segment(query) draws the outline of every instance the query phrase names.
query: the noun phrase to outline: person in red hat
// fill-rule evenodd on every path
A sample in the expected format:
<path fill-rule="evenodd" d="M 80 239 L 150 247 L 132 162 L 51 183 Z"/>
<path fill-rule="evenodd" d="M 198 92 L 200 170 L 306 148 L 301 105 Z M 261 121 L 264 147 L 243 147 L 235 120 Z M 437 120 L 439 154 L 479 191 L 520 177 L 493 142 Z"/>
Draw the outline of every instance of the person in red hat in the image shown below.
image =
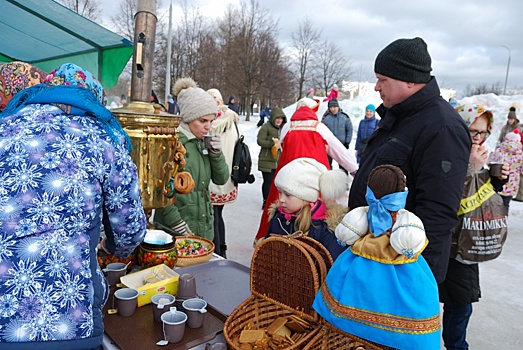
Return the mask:
<path fill-rule="evenodd" d="M 328 156 L 332 157 L 342 167 L 350 173 L 354 173 L 358 169 L 358 165 L 354 154 L 344 147 L 342 143 L 337 139 L 327 126 L 319 121 L 316 113 L 319 107 L 319 101 L 308 98 L 302 98 L 297 104 L 297 108 L 290 120 L 283 128 L 281 136 L 281 143 L 282 151 L 278 165 L 274 175 L 275 178 L 280 169 L 295 159 L 304 157 L 308 158 L 312 158 L 321 163 L 328 169 L 332 169 L 330 168 Z M 278 192 L 273 182 L 271 186 L 267 200 L 268 205 L 264 208 L 258 230 L 255 239 L 255 244 L 266 236 L 268 228 L 268 208 L 272 203 L 278 199 Z"/>

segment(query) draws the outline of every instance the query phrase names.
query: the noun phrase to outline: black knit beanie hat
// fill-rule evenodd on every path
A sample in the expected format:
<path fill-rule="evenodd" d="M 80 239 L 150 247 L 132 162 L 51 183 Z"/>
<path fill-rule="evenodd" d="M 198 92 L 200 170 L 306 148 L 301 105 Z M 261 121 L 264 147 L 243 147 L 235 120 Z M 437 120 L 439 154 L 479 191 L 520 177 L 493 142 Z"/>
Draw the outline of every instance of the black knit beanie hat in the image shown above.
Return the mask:
<path fill-rule="evenodd" d="M 339 107 L 339 103 L 337 99 L 334 98 L 328 101 L 328 108 L 335 106 L 333 107 Z"/>
<path fill-rule="evenodd" d="M 428 83 L 431 77 L 431 58 L 427 49 L 427 45 L 423 39 L 418 37 L 411 39 L 399 39 L 391 43 L 380 52 L 376 58 L 375 63 L 374 72 L 401 81 L 415 83 Z"/>

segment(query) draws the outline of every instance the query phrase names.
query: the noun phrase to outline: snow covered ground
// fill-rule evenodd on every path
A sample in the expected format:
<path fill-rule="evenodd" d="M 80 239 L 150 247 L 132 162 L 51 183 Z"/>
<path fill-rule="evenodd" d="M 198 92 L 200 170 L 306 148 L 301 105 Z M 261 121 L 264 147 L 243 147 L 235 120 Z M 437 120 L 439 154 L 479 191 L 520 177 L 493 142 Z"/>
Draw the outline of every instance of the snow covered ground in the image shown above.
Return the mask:
<path fill-rule="evenodd" d="M 479 303 L 473 304 L 474 310 L 469 326 L 467 339 L 471 349 L 487 350 L 494 349 L 514 350 L 523 348 L 523 334 L 521 325 L 523 324 L 523 256 L 522 252 L 523 246 L 523 203 L 512 201 L 510 205 L 509 234 L 501 256 L 493 261 L 481 264 L 480 273 L 482 296 Z M 253 160 L 253 170 L 256 180 L 253 184 L 244 184 L 240 185 L 238 198 L 236 202 L 225 207 L 223 211 L 227 234 L 228 258 L 250 267 L 253 250 L 252 244 L 261 216 L 262 195 L 261 190 L 262 179 L 261 172 L 257 171 L 259 147 L 255 141 L 259 128 L 255 127 L 260 117 L 254 115 L 248 123 L 242 115 L 239 126 L 244 135 L 249 146 Z M 487 141 L 486 146 L 493 151 L 501 128 L 506 123 L 509 106 L 514 105 L 523 117 L 523 96 L 498 96 L 490 94 L 471 97 L 458 101 L 460 103 L 480 103 L 494 112 L 495 123 L 492 135 Z M 358 98 L 351 100 L 340 100 L 340 107 L 351 116 L 355 136 L 359 122 L 363 116 L 365 105 L 372 103 L 378 106 L 382 101 L 365 98 Z M 289 119 L 295 109 L 295 104 L 283 109 Z M 327 107 L 327 103 L 322 103 L 318 115 L 322 116 Z M 355 142 L 351 142 L 352 150 Z"/>

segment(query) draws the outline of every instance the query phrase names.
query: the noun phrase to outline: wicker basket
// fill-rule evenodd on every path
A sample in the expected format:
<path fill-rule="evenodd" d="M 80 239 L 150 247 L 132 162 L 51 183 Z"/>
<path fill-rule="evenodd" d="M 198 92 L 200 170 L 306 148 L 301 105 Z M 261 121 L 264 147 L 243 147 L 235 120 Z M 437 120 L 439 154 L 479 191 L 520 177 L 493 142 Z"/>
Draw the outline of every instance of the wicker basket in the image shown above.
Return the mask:
<path fill-rule="evenodd" d="M 316 240 L 307 236 L 298 236 L 297 239 L 298 239 L 314 249 L 320 255 L 324 262 L 326 267 L 326 272 L 328 272 L 332 266 L 333 265 L 333 261 L 332 257 L 330 253 L 325 247 L 325 246 Z M 321 284 L 324 279 L 323 277 L 320 281 Z"/>
<path fill-rule="evenodd" d="M 311 329 L 306 335 L 294 344 L 284 349 L 301 349 L 312 340 L 321 327 L 319 323 L 319 316 L 312 307 L 313 300 L 319 289 L 321 278 L 326 275 L 326 267 L 320 254 L 305 243 L 299 240 L 281 236 L 267 238 L 256 247 L 251 264 L 251 291 L 252 295 L 236 308 L 227 319 L 224 326 L 224 336 L 230 348 L 234 350 L 241 350 L 236 340 L 247 325 L 252 325 L 256 329 L 264 329 L 279 317 L 286 317 L 292 315 L 296 315 L 309 322 Z"/>
<path fill-rule="evenodd" d="M 326 350 L 330 349 L 345 350 L 353 349 L 354 350 L 394 350 L 394 348 L 389 347 L 374 343 L 344 332 L 328 324 L 327 323 L 303 349 L 304 350 Z"/>
<path fill-rule="evenodd" d="M 206 253 L 198 255 L 188 256 L 180 256 L 178 255 L 177 259 L 176 266 L 180 267 L 184 267 L 205 262 L 209 261 L 211 258 L 215 247 L 213 242 L 209 240 L 202 237 L 194 236 L 176 236 L 176 240 L 183 239 L 187 239 L 200 242 L 206 249 Z"/>

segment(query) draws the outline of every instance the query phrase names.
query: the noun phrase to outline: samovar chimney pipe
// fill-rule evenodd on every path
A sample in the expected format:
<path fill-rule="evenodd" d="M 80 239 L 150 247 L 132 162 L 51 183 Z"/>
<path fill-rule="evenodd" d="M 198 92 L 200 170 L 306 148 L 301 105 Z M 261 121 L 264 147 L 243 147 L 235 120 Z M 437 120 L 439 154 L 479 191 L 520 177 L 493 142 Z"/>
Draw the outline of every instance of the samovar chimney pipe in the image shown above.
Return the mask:
<path fill-rule="evenodd" d="M 134 49 L 132 68 L 131 87 L 131 102 L 136 109 L 137 105 L 142 105 L 144 112 L 150 112 L 154 110 L 151 104 L 153 66 L 157 19 L 154 0 L 137 0 L 137 12 L 135 16 Z"/>
<path fill-rule="evenodd" d="M 135 18 L 134 49 L 131 83 L 131 101 L 122 108 L 112 110 L 130 137 L 133 148 L 131 156 L 136 165 L 140 182 L 140 190 L 143 204 L 147 217 L 150 217 L 152 209 L 165 207 L 172 204 L 173 200 L 165 195 L 165 187 L 172 176 L 172 166 L 178 140 L 177 131 L 181 118 L 160 110 L 161 106 L 157 104 L 156 112 L 151 101 L 154 52 L 157 18 L 155 14 L 156 5 L 154 0 L 138 0 Z"/>

